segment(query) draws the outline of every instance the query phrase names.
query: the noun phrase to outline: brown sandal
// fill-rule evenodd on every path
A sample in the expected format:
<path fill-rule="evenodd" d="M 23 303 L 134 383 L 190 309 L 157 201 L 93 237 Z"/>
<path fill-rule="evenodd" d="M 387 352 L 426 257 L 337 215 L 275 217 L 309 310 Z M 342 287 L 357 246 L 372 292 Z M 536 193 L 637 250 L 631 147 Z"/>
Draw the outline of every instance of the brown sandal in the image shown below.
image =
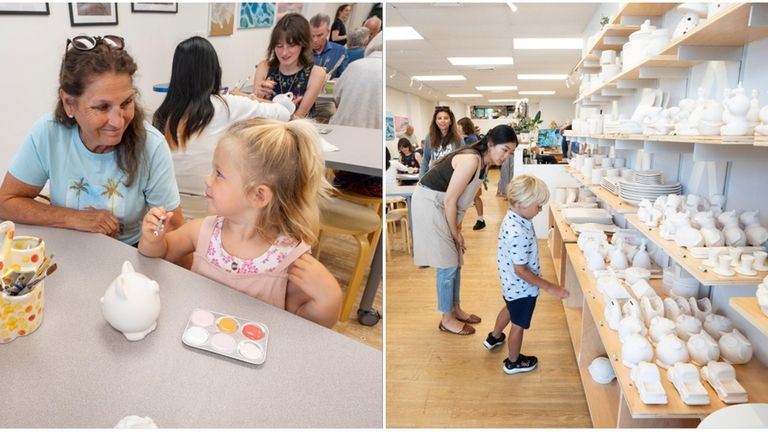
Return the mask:
<path fill-rule="evenodd" d="M 481 319 L 480 317 L 473 314 L 470 314 L 466 319 L 462 319 L 458 317 L 456 317 L 457 320 L 462 322 L 464 323 L 473 324 L 477 324 L 481 323 Z"/>
<path fill-rule="evenodd" d="M 439 330 L 445 332 L 458 335 L 470 335 L 475 333 L 475 328 L 465 323 L 462 328 L 459 332 L 455 332 L 449 329 L 443 325 L 442 321 L 440 321 L 439 326 Z"/>

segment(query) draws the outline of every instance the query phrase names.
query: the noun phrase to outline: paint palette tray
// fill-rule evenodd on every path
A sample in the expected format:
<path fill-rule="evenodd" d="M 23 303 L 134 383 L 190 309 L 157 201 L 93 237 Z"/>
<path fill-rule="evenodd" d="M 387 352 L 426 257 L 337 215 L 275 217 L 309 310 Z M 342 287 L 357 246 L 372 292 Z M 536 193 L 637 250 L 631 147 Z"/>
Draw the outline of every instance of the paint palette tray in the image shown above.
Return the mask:
<path fill-rule="evenodd" d="M 195 309 L 191 313 L 182 337 L 182 341 L 185 345 L 256 365 L 263 364 L 266 358 L 269 335 L 269 328 L 263 323 L 244 319 L 221 313 L 200 309 Z"/>

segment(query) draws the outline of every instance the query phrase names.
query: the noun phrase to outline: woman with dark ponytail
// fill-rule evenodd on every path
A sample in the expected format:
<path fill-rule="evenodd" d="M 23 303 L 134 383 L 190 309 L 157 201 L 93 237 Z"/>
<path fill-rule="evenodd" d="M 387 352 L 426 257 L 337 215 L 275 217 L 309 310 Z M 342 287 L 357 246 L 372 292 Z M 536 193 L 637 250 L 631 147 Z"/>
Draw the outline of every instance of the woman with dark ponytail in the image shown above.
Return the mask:
<path fill-rule="evenodd" d="M 473 144 L 450 153 L 438 161 L 420 180 L 412 196 L 414 264 L 418 266 L 428 266 L 437 268 L 437 286 L 438 308 L 442 315 L 438 328 L 442 331 L 462 335 L 474 334 L 475 330 L 471 325 L 481 322 L 481 317 L 466 312 L 460 308 L 460 273 L 465 248 L 461 225 L 466 209 L 472 206 L 474 197 L 482 182 L 481 174 L 487 165 L 501 165 L 515 149 L 518 141 L 514 131 L 509 125 L 499 125 L 490 130 L 484 138 Z"/>

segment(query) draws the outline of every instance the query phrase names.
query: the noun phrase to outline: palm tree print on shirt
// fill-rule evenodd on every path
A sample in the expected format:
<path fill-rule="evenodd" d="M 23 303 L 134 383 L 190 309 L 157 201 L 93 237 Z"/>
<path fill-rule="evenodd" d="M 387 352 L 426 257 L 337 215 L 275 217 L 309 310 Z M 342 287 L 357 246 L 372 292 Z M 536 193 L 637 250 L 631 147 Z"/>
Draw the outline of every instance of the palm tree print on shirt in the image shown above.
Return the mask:
<path fill-rule="evenodd" d="M 120 182 L 109 178 L 106 183 L 101 186 L 105 189 L 100 195 L 105 196 L 110 200 L 110 211 L 115 215 L 115 204 L 116 198 L 123 198 L 124 196 L 118 189 L 120 185 Z"/>
<path fill-rule="evenodd" d="M 74 191 L 77 200 L 76 209 L 80 209 L 80 202 L 81 194 L 85 191 L 86 195 L 90 193 L 89 190 L 89 184 L 87 180 L 82 176 L 78 181 L 74 181 L 70 184 L 69 189 Z"/>

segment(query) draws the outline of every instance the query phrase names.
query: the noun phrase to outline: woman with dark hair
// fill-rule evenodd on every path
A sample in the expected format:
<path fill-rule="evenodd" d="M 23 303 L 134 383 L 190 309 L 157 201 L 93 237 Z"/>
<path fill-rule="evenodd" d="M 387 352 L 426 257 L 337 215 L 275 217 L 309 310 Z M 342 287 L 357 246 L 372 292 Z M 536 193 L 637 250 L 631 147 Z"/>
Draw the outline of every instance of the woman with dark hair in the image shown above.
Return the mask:
<path fill-rule="evenodd" d="M 471 120 L 467 117 L 462 117 L 458 122 L 459 130 L 464 142 L 464 145 L 469 145 L 480 140 L 478 136 L 475 132 L 475 126 Z"/>
<path fill-rule="evenodd" d="M 311 44 L 311 36 L 309 23 L 305 17 L 296 13 L 290 13 L 283 16 L 277 23 L 272 31 L 267 52 L 267 58 L 261 61 L 257 66 L 254 77 L 254 95 L 262 99 L 271 100 L 276 95 L 291 92 L 293 96 L 293 101 L 297 108 L 292 118 L 315 117 L 315 102 L 325 82 L 326 76 L 325 70 L 321 67 L 314 65 Z"/>
<path fill-rule="evenodd" d="M 405 167 L 420 169 L 420 164 L 418 155 L 415 151 L 411 142 L 406 138 L 401 138 L 398 142 L 398 151 L 400 155 L 400 161 Z"/>
<path fill-rule="evenodd" d="M 352 6 L 349 4 L 342 4 L 337 9 L 331 29 L 331 33 L 330 37 L 331 41 L 342 45 L 346 45 L 347 41 L 346 23 L 351 15 Z"/>
<path fill-rule="evenodd" d="M 204 175 L 209 172 L 218 140 L 233 122 L 254 118 L 268 118 L 286 121 L 290 119 L 291 109 L 279 104 L 259 102 L 246 97 L 220 94 L 222 71 L 215 48 L 207 39 L 195 35 L 179 43 L 174 52 L 169 90 L 164 100 L 153 116 L 153 125 L 163 133 L 172 152 L 176 178 L 181 193 L 201 197 L 205 195 Z M 185 200 L 185 208 L 190 207 Z"/>
<path fill-rule="evenodd" d="M 144 112 L 138 101 L 133 79 L 137 66 L 132 57 L 125 51 L 123 37 L 110 35 L 102 37 L 78 36 L 68 40 L 60 69 L 58 97 L 54 113 L 45 115 L 33 127 L 11 165 L 0 189 L 0 218 L 27 224 L 60 227 L 109 235 L 131 245 L 137 244 L 141 234 L 141 220 L 149 207 L 162 207 L 174 213 L 164 227 L 171 231 L 183 223 L 178 192 L 169 149 L 161 133 L 144 120 Z M 48 181 L 52 206 L 34 200 Z"/>
<path fill-rule="evenodd" d="M 423 150 L 423 159 L 421 163 L 420 174 L 422 178 L 437 160 L 462 146 L 463 141 L 456 127 L 456 118 L 448 106 L 436 106 L 428 135 L 425 139 Z"/>
<path fill-rule="evenodd" d="M 462 310 L 460 306 L 460 274 L 465 246 L 461 230 L 461 223 L 466 210 L 471 206 L 475 195 L 482 182 L 481 174 L 488 165 L 501 165 L 516 147 L 517 139 L 513 129 L 507 125 L 499 125 L 490 130 L 484 138 L 472 145 L 455 150 L 438 161 L 436 165 L 421 178 L 412 197 L 414 264 L 418 266 L 429 266 L 437 268 L 437 289 L 438 309 L 442 315 L 439 327 L 441 331 L 462 335 L 474 334 L 475 330 L 471 325 L 481 323 L 481 318 Z"/>

